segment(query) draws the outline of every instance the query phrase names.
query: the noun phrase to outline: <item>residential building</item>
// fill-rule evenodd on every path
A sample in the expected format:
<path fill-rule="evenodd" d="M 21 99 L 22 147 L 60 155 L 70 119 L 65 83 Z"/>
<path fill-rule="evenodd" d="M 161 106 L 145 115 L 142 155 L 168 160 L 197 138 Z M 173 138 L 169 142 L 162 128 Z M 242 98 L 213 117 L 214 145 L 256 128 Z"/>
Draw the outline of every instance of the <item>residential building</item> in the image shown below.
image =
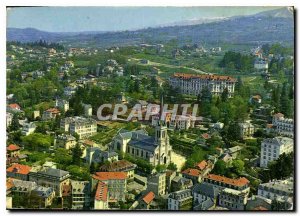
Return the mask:
<path fill-rule="evenodd" d="M 9 157 L 18 157 L 20 154 L 20 148 L 19 146 L 14 144 L 10 144 L 6 149 L 7 155 Z"/>
<path fill-rule="evenodd" d="M 275 131 L 278 135 L 287 136 L 293 138 L 294 136 L 294 121 L 293 119 L 285 118 L 283 114 L 282 113 L 278 113 L 273 116 L 273 118 L 272 122 L 274 129 L 275 127 Z"/>
<path fill-rule="evenodd" d="M 254 68 L 259 71 L 268 71 L 268 62 L 266 60 L 262 59 L 257 59 L 259 60 L 256 60 L 254 64 Z"/>
<path fill-rule="evenodd" d="M 13 114 L 8 112 L 6 112 L 6 127 L 9 127 L 11 125 L 13 117 Z"/>
<path fill-rule="evenodd" d="M 158 196 L 165 195 L 166 193 L 166 173 L 158 173 L 153 175 L 152 175 L 147 178 L 147 191 L 151 191 L 155 193 L 154 194 Z"/>
<path fill-rule="evenodd" d="M 69 172 L 63 170 L 50 168 L 46 168 L 36 172 L 31 172 L 29 175 L 29 180 L 37 182 L 37 184 L 42 186 L 51 187 L 54 189 L 56 196 L 62 197 L 63 185 L 68 184 L 69 184 L 70 180 L 70 176 Z"/>
<path fill-rule="evenodd" d="M 192 190 L 194 203 L 193 208 L 195 210 L 207 210 L 212 207 L 213 207 L 217 204 L 217 200 L 220 191 L 219 188 L 214 186 L 214 185 L 206 183 L 207 182 L 202 182 L 202 183 L 194 185 L 194 186 Z"/>
<path fill-rule="evenodd" d="M 194 128 L 195 122 L 195 117 L 194 117 L 190 115 L 177 115 L 174 117 L 173 118 L 171 113 L 164 113 L 164 123 L 167 127 L 171 129 L 186 130 L 190 128 Z M 156 114 L 158 115 L 154 115 L 151 117 L 152 121 L 152 126 L 157 126 L 159 123 L 161 118 L 160 114 Z"/>
<path fill-rule="evenodd" d="M 213 174 L 209 174 L 204 178 L 204 182 L 205 182 L 214 186 L 220 190 L 224 189 L 225 188 L 230 188 L 235 190 L 244 192 L 249 193 L 250 189 L 249 182 L 250 184 L 249 180 L 244 177 L 238 178 L 239 179 L 234 179 L 218 175 Z"/>
<path fill-rule="evenodd" d="M 84 109 L 84 115 L 87 117 L 91 117 L 92 115 L 92 106 L 89 104 L 85 104 L 83 105 Z"/>
<path fill-rule="evenodd" d="M 97 133 L 97 122 L 94 120 L 90 118 L 79 117 L 77 116 L 75 117 L 68 117 L 61 120 L 60 126 L 64 131 L 68 131 L 72 134 L 78 133 L 77 134 L 79 135 L 79 139 L 82 139 L 87 138 Z"/>
<path fill-rule="evenodd" d="M 59 99 L 57 98 L 55 102 L 55 106 L 59 108 L 59 109 L 65 111 L 63 112 L 67 112 L 69 109 L 69 101 L 63 99 Z"/>
<path fill-rule="evenodd" d="M 86 150 L 86 158 L 85 156 L 86 161 L 89 165 L 92 163 L 102 163 L 106 161 L 112 162 L 114 161 L 118 161 L 118 154 L 115 152 L 106 151 L 102 151 L 99 147 L 88 147 Z"/>
<path fill-rule="evenodd" d="M 187 189 L 185 190 L 177 191 L 169 194 L 168 199 L 168 210 L 192 210 L 193 198 L 191 189 Z"/>
<path fill-rule="evenodd" d="M 195 183 L 201 182 L 202 178 L 201 179 L 202 175 L 201 177 L 201 171 L 197 169 L 191 168 L 189 168 L 181 172 L 183 177 L 188 178 L 186 179 L 191 179 L 193 182 L 193 184 L 197 184 Z"/>
<path fill-rule="evenodd" d="M 34 122 L 28 122 L 30 123 L 25 123 L 23 126 L 21 133 L 26 136 L 31 134 L 34 133 L 34 132 L 36 128 L 36 126 Z"/>
<path fill-rule="evenodd" d="M 50 206 L 51 206 L 53 200 L 55 196 L 55 192 L 53 188 L 49 187 L 38 186 L 31 192 L 34 193 L 40 198 L 41 202 L 39 208 L 46 208 Z"/>
<path fill-rule="evenodd" d="M 239 123 L 240 133 L 240 138 L 243 139 L 247 138 L 252 137 L 255 131 L 255 127 L 249 122 L 245 122 L 243 123 Z"/>
<path fill-rule="evenodd" d="M 73 148 L 73 146 L 74 148 L 77 142 L 75 137 L 71 135 L 65 134 L 60 134 L 62 135 L 57 135 L 54 140 L 54 147 L 57 148 L 63 148 L 68 150 Z"/>
<path fill-rule="evenodd" d="M 225 188 L 220 192 L 219 199 L 219 206 L 227 208 L 231 210 L 244 210 L 247 203 L 248 193 L 246 192 L 240 191 L 233 189 L 229 188 Z"/>
<path fill-rule="evenodd" d="M 280 198 L 285 200 L 291 197 L 293 197 L 294 193 L 294 182 L 293 178 L 287 178 L 289 179 L 281 180 L 274 180 L 270 182 L 260 184 L 258 187 L 258 195 L 272 200 Z"/>
<path fill-rule="evenodd" d="M 71 188 L 72 194 L 72 209 L 89 209 L 90 204 L 90 200 L 91 186 L 89 181 L 77 181 L 71 180 L 71 184 L 72 190 Z"/>
<path fill-rule="evenodd" d="M 13 165 L 6 169 L 6 173 L 7 177 L 9 177 L 26 181 L 28 180 L 28 176 L 31 169 L 31 167 L 26 165 L 18 164 L 13 164 Z"/>
<path fill-rule="evenodd" d="M 66 184 L 62 186 L 62 203 L 63 209 L 71 209 L 72 207 L 72 188 L 71 184 Z"/>
<path fill-rule="evenodd" d="M 97 210 L 105 210 L 109 209 L 108 202 L 109 198 L 108 185 L 103 182 L 99 181 L 97 185 L 97 187 L 94 200 L 94 209 Z"/>
<path fill-rule="evenodd" d="M 127 182 L 127 176 L 126 172 L 96 172 L 92 177 L 92 190 L 97 185 L 99 181 L 103 182 L 103 183 L 107 184 L 108 188 L 109 200 L 109 202 L 121 201 L 125 201 L 125 197 L 127 190 L 126 186 Z"/>
<path fill-rule="evenodd" d="M 193 181 L 191 179 L 180 176 L 177 176 L 173 178 L 171 182 L 171 191 L 173 192 L 177 191 L 191 188 L 193 185 Z"/>
<path fill-rule="evenodd" d="M 288 153 L 292 152 L 294 147 L 294 143 L 293 139 L 286 137 L 277 137 L 273 138 L 269 138 L 265 139 L 261 142 L 261 150 L 260 163 L 260 167 L 267 167 L 269 162 L 273 161 L 279 158 L 280 155 L 284 153 L 288 154 Z"/>
<path fill-rule="evenodd" d="M 143 195 L 139 201 L 139 205 L 138 205 L 137 209 L 142 210 L 147 210 L 152 209 L 154 208 L 150 205 L 154 202 L 155 196 L 155 194 L 151 191 L 148 192 L 144 195 Z"/>
<path fill-rule="evenodd" d="M 169 82 L 172 87 L 175 88 L 179 88 L 182 94 L 197 95 L 201 94 L 201 91 L 206 87 L 208 88 L 210 92 L 214 95 L 221 95 L 225 88 L 227 88 L 228 89 L 229 97 L 233 97 L 235 85 L 236 81 L 237 80 L 229 76 L 217 75 L 208 74 L 204 75 L 185 74 L 183 73 L 176 73 L 171 77 L 169 78 Z"/>
<path fill-rule="evenodd" d="M 149 136 L 145 130 L 128 131 L 121 129 L 118 133 L 113 139 L 112 143 L 110 145 L 111 150 L 124 152 L 130 155 L 135 158 L 141 158 L 147 161 L 154 166 L 163 164 L 168 165 L 171 161 L 171 157 L 172 147 L 169 142 L 169 138 L 167 132 L 167 127 L 163 125 L 159 125 L 155 127 L 155 137 Z"/>
<path fill-rule="evenodd" d="M 134 171 L 137 166 L 137 165 L 130 162 L 124 159 L 123 160 L 111 162 L 111 163 L 100 166 L 99 171 L 106 172 L 126 172 L 127 176 L 127 180 L 133 180 L 134 178 Z"/>
<path fill-rule="evenodd" d="M 60 115 L 60 111 L 56 108 L 50 108 L 43 112 L 42 118 L 43 120 L 47 120 L 56 118 L 56 116 Z"/>

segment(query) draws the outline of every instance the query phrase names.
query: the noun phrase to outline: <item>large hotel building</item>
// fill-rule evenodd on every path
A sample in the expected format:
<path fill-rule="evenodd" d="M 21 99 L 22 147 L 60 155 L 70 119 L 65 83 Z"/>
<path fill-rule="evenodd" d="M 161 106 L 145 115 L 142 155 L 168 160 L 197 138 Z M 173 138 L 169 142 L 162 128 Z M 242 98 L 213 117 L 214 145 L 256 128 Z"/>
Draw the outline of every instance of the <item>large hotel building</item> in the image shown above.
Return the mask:
<path fill-rule="evenodd" d="M 179 88 L 181 92 L 181 93 L 186 94 L 193 95 L 197 95 L 201 94 L 202 89 L 207 86 L 210 91 L 213 95 L 221 95 L 225 88 L 227 88 L 229 93 L 229 97 L 232 97 L 234 93 L 234 89 L 236 81 L 236 79 L 232 77 L 228 76 L 216 75 L 208 74 L 200 75 L 192 74 L 176 73 L 171 77 L 169 78 L 169 82 L 172 87 L 175 88 Z"/>

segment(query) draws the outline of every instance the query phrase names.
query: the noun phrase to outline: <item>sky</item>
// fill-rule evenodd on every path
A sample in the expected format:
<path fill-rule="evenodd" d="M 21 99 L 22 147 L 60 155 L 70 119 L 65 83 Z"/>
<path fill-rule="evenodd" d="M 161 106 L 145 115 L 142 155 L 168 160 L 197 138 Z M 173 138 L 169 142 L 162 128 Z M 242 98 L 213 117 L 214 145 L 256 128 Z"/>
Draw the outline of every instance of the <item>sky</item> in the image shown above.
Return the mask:
<path fill-rule="evenodd" d="M 158 26 L 176 22 L 206 18 L 221 17 L 227 17 L 241 15 L 249 15 L 272 9 L 278 9 L 278 7 L 17 7 L 7 9 L 7 27 L 22 28 L 34 28 L 45 31 L 54 32 L 70 32 L 93 31 L 110 31 L 131 30 Z"/>

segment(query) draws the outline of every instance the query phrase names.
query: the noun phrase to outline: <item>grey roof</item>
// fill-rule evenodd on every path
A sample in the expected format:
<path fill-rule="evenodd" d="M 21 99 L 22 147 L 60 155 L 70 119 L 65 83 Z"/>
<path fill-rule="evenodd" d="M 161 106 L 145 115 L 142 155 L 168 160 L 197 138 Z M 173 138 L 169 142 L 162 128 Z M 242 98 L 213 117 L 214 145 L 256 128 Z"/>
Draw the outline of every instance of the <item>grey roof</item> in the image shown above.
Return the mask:
<path fill-rule="evenodd" d="M 192 188 L 193 193 L 197 193 L 200 194 L 207 196 L 211 198 L 213 198 L 217 197 L 220 191 L 219 190 L 219 189 L 210 184 L 208 184 L 204 182 L 202 182 L 202 183 L 194 185 L 193 190 Z"/>
<path fill-rule="evenodd" d="M 37 187 L 37 186 L 36 182 L 29 181 L 25 181 L 16 179 L 12 179 L 14 180 L 12 181 L 14 186 L 13 185 L 13 190 L 20 191 L 30 191 Z"/>
<path fill-rule="evenodd" d="M 53 192 L 54 191 L 53 188 L 49 187 L 38 186 L 38 187 L 33 190 L 39 195 L 37 196 L 40 196 L 44 198 L 46 198 L 50 196 Z"/>
<path fill-rule="evenodd" d="M 186 183 L 193 181 L 190 179 L 188 179 L 184 177 L 178 176 L 175 177 L 171 180 L 177 183 L 180 182 L 178 183 L 184 184 L 188 184 Z"/>
<path fill-rule="evenodd" d="M 69 174 L 69 172 L 63 170 L 51 168 L 47 168 L 49 169 L 46 169 L 38 172 L 40 173 L 44 173 L 48 175 L 57 177 L 61 177 L 65 176 Z"/>
<path fill-rule="evenodd" d="M 285 137 L 277 136 L 279 137 L 271 138 L 264 139 L 262 143 L 266 143 L 267 144 L 271 143 L 279 146 L 286 144 L 293 144 L 293 139 L 286 137 Z"/>
<path fill-rule="evenodd" d="M 128 143 L 129 146 L 133 146 L 137 148 L 143 149 L 149 151 L 154 152 L 154 151 L 157 147 L 158 146 L 155 142 L 155 139 L 152 137 L 147 137 L 149 138 L 143 137 L 142 139 L 132 140 L 131 139 Z"/>

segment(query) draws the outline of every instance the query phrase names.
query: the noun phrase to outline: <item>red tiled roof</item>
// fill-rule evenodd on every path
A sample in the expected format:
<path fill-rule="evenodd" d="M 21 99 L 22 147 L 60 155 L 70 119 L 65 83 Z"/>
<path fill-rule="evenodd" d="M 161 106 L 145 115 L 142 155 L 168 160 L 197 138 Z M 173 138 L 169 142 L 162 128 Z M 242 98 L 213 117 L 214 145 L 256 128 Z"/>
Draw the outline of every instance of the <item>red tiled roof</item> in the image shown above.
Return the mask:
<path fill-rule="evenodd" d="M 56 114 L 61 112 L 56 108 L 52 108 L 48 109 L 45 111 L 49 112 Z"/>
<path fill-rule="evenodd" d="M 256 100 L 261 99 L 261 96 L 259 95 L 255 95 L 251 97 L 254 99 L 258 99 Z"/>
<path fill-rule="evenodd" d="M 31 168 L 30 166 L 19 164 L 15 164 L 13 165 L 5 170 L 7 171 L 5 172 L 14 173 L 26 175 L 30 172 Z"/>
<path fill-rule="evenodd" d="M 13 151 L 20 150 L 20 147 L 19 146 L 14 144 L 10 144 L 7 148 L 7 151 Z"/>
<path fill-rule="evenodd" d="M 184 174 L 186 174 L 192 176 L 198 177 L 201 173 L 199 170 L 191 168 L 189 168 L 181 172 Z"/>
<path fill-rule="evenodd" d="M 196 168 L 199 168 L 201 170 L 205 169 L 208 164 L 205 160 L 202 160 L 200 163 L 196 164 Z"/>
<path fill-rule="evenodd" d="M 14 103 L 15 104 L 9 104 L 9 107 L 13 109 L 21 109 L 21 108 L 18 104 Z"/>
<path fill-rule="evenodd" d="M 101 181 L 110 180 L 121 180 L 126 179 L 127 175 L 126 172 L 96 172 L 95 175 L 92 176 L 93 178 Z"/>
<path fill-rule="evenodd" d="M 208 74 L 204 75 L 194 74 L 176 73 L 172 76 L 175 77 L 185 79 L 198 78 L 202 79 L 215 80 L 220 80 L 227 81 L 236 82 L 236 79 L 232 77 L 228 76 L 216 75 Z"/>
<path fill-rule="evenodd" d="M 204 139 L 208 139 L 212 137 L 207 133 L 205 133 L 201 135 Z"/>
<path fill-rule="evenodd" d="M 267 127 L 268 128 L 272 128 L 273 126 L 273 124 L 267 124 L 266 128 Z"/>
<path fill-rule="evenodd" d="M 99 201 L 107 201 L 108 188 L 106 184 L 103 182 L 99 182 L 97 186 L 96 194 L 95 195 L 95 199 Z"/>
<path fill-rule="evenodd" d="M 205 177 L 207 179 L 208 179 L 220 182 L 224 182 L 224 183 L 236 186 L 243 186 L 249 183 L 249 180 L 244 177 L 237 179 L 233 179 L 218 175 L 212 174 L 210 174 Z"/>
<path fill-rule="evenodd" d="M 155 194 L 151 191 L 143 197 L 143 201 L 147 204 L 151 203 L 155 197 Z"/>

